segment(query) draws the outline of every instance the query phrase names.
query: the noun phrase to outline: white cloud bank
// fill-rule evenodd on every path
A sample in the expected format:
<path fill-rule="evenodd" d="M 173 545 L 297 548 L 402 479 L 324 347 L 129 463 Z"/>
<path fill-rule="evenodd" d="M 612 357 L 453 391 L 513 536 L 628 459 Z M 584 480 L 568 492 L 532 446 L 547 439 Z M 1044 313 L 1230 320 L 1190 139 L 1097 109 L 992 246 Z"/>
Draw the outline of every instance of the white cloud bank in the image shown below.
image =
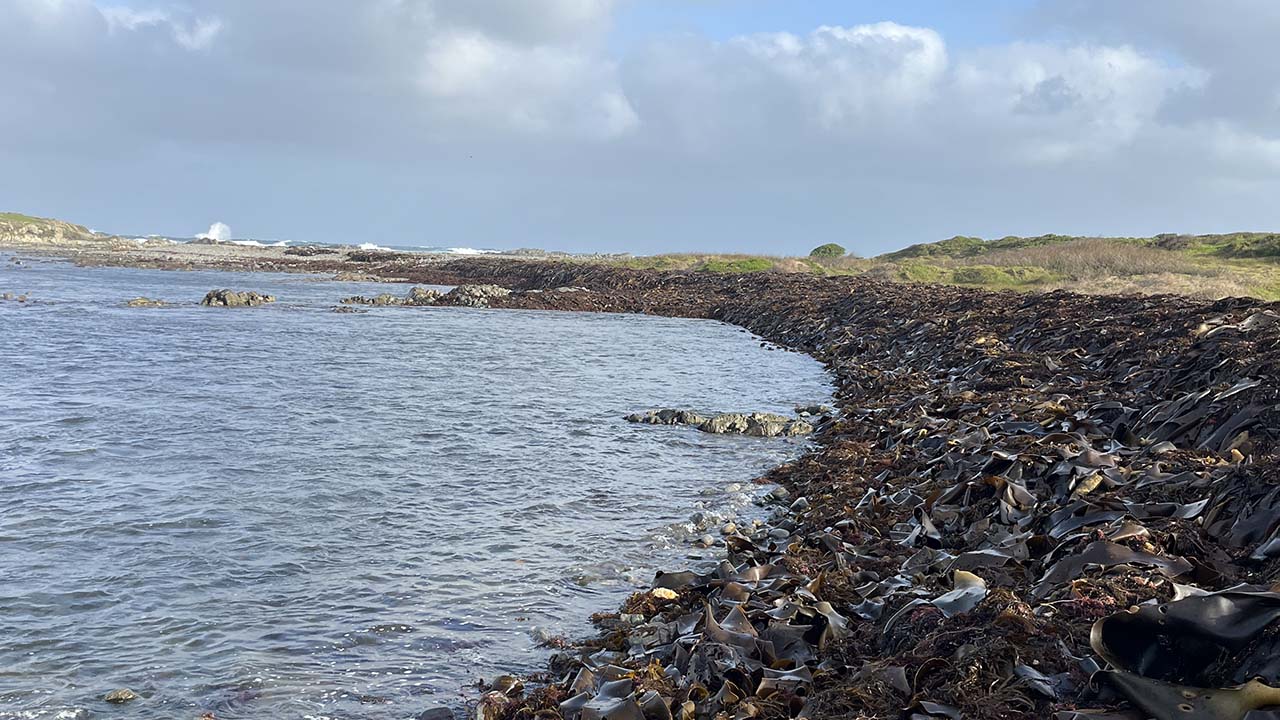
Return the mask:
<path fill-rule="evenodd" d="M 1134 6 L 1165 9 L 1154 24 L 1128 4 L 1089 0 L 1044 0 L 1028 18 L 1023 39 L 977 48 L 949 46 L 944 29 L 880 22 L 713 39 L 695 34 L 656 35 L 619 46 L 610 37 L 621 15 L 614 0 L 402 0 L 325 4 L 299 0 L 198 0 L 112 7 L 83 0 L 0 0 L 0 102 L 14 110 L 0 117 L 0 151 L 29 167 L 117 168 L 122 155 L 141 170 L 133 180 L 168 198 L 175 214 L 191 207 L 200 191 L 255 223 L 255 233 L 347 241 L 353 233 L 388 234 L 418 226 L 395 204 L 407 202 L 466 244 L 532 244 L 648 250 L 699 247 L 797 251 L 830 239 L 872 250 L 959 232 L 1129 232 L 1280 226 L 1280 213 L 1257 200 L 1280 189 L 1280 60 L 1250 65 L 1228 35 L 1242 21 L 1258 39 L 1280 31 L 1280 12 L 1261 12 L 1256 0 L 1226 0 L 1218 11 L 1190 0 L 1135 0 Z M 139 218 L 155 208 L 120 194 L 120 211 Z M 49 206 L 28 186 L 1 189 Z M 201 187 L 164 182 L 176 172 Z M 112 192 L 98 183 L 80 192 Z"/>

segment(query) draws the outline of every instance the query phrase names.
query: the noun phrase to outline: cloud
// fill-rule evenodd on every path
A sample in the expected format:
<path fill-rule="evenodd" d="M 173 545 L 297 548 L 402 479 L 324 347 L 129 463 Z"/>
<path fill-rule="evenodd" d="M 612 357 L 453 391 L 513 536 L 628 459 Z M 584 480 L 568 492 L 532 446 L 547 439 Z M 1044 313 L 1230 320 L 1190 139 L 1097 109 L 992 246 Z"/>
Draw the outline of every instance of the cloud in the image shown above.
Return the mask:
<path fill-rule="evenodd" d="M 222 21 L 215 17 L 201 17 L 186 23 L 175 18 L 168 12 L 154 9 L 140 11 L 121 6 L 105 7 L 99 9 L 106 21 L 109 32 L 133 32 L 140 29 L 159 26 L 168 28 L 174 41 L 187 50 L 202 50 L 209 47 L 223 27 Z"/>
<path fill-rule="evenodd" d="M 714 38 L 697 32 L 626 35 L 624 3 L 614 0 L 374 0 L 358 3 L 317 3 L 310 0 L 151 0 L 150 4 L 81 0 L 0 0 L 0 149 L 13 171 L 0 184 L 0 194 L 23 208 L 125 231 L 178 234 L 212 204 L 257 235 L 402 245 L 405 233 L 431 232 L 417 244 L 542 245 L 582 249 L 750 249 L 790 253 L 832 240 L 866 252 L 957 233 L 1120 232 L 1278 225 L 1280 213 L 1255 200 L 1280 190 L 1280 60 L 1254 52 L 1280 25 L 1271 3 L 1227 0 L 1214 12 L 1191 0 L 1044 0 L 1021 22 L 1019 39 L 978 46 L 949 42 L 948 28 L 881 22 Z M 723 13 L 747 12 L 725 2 Z"/>
<path fill-rule="evenodd" d="M 576 50 L 544 45 L 527 46 L 496 39 L 475 30 L 443 32 L 431 40 L 422 58 L 420 85 L 429 100 L 439 101 L 449 115 L 526 132 L 561 134 L 584 134 L 591 137 L 613 137 L 633 130 L 640 121 L 626 97 L 617 89 L 613 65 Z"/>

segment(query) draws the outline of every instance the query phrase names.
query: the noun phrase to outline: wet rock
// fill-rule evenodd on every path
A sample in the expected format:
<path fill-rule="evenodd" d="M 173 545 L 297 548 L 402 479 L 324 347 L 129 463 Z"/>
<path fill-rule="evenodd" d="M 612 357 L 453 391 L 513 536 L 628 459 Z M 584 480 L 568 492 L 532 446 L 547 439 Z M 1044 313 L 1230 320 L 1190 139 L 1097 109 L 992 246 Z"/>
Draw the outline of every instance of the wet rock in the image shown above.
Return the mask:
<path fill-rule="evenodd" d="M 139 699 L 139 695 L 131 690 L 125 688 L 112 691 L 106 694 L 103 699 L 108 703 L 117 704 L 124 704 Z"/>
<path fill-rule="evenodd" d="M 310 257 L 321 255 L 332 255 L 340 253 L 337 249 L 319 246 L 299 246 L 295 247 L 288 247 L 282 253 L 287 256 Z"/>
<path fill-rule="evenodd" d="M 732 434 L 759 437 L 791 437 L 805 435 L 813 432 L 813 426 L 801 420 L 780 415 L 765 413 L 730 413 L 711 415 L 704 415 L 692 410 L 683 410 L 667 408 L 628 415 L 624 420 L 634 423 L 658 425 L 686 425 L 711 434 Z"/>
<path fill-rule="evenodd" d="M 690 410 L 662 409 L 641 413 L 637 413 L 626 416 L 625 421 L 633 423 L 659 425 L 690 425 L 697 426 L 707 421 L 706 417 Z"/>
<path fill-rule="evenodd" d="M 493 300 L 507 297 L 513 294 L 511 290 L 497 285 L 487 284 L 461 285 L 448 292 L 444 297 L 450 304 L 458 306 L 483 308 L 488 307 Z"/>
<path fill-rule="evenodd" d="M 210 290 L 199 304 L 210 307 L 253 307 L 276 302 L 275 296 L 262 294 L 254 291 L 239 292 L 227 289 Z"/>
<path fill-rule="evenodd" d="M 151 308 L 166 307 L 170 304 L 162 300 L 154 299 L 143 297 L 138 297 L 128 301 L 126 304 L 128 307 L 139 308 Z"/>
<path fill-rule="evenodd" d="M 503 720 L 513 703 L 513 699 L 504 693 L 496 691 L 491 691 L 484 694 L 476 705 L 475 720 Z"/>
<path fill-rule="evenodd" d="M 433 707 L 420 712 L 414 716 L 414 720 L 456 720 L 456 716 L 452 709 L 445 707 Z"/>
<path fill-rule="evenodd" d="M 377 275 L 348 271 L 342 271 L 335 274 L 332 279 L 336 281 L 345 282 L 361 282 L 368 283 L 377 282 L 386 279 Z"/>
<path fill-rule="evenodd" d="M 392 306 L 429 306 L 439 304 L 443 295 L 438 291 L 414 286 L 404 298 L 400 298 L 388 293 L 383 293 L 373 297 L 355 296 L 344 298 L 340 302 L 347 305 L 362 305 L 383 307 Z"/>
<path fill-rule="evenodd" d="M 341 314 L 357 314 L 366 313 L 369 311 L 347 305 L 339 305 L 331 308 L 331 312 Z"/>
<path fill-rule="evenodd" d="M 436 290 L 417 287 L 412 287 L 404 303 L 411 306 L 428 306 L 438 303 L 443 294 Z"/>
<path fill-rule="evenodd" d="M 523 692 L 524 686 L 523 682 L 514 676 L 510 675 L 504 675 L 496 678 L 491 685 L 491 689 L 502 693 L 510 697 L 514 697 Z"/>

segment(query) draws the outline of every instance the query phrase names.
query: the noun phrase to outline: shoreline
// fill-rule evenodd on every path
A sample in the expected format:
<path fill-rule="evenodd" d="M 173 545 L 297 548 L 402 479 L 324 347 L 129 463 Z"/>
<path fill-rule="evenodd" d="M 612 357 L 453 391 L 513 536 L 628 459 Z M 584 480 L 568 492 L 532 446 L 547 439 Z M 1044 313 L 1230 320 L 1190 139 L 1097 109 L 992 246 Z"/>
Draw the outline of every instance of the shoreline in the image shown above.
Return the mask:
<path fill-rule="evenodd" d="M 1148 714 L 1164 717 L 1160 682 L 1176 684 L 1180 698 L 1198 709 L 1203 688 L 1231 688 L 1256 670 L 1272 686 L 1280 684 L 1266 661 L 1273 647 L 1254 637 L 1212 668 L 1167 668 L 1158 674 L 1129 662 L 1131 637 L 1110 644 L 1108 627 L 1145 617 L 1126 610 L 1150 601 L 1171 610 L 1188 606 L 1186 586 L 1213 593 L 1244 583 L 1280 605 L 1280 494 L 1274 491 L 1280 396 L 1280 305 L 1245 298 L 1206 302 L 1171 296 L 1111 297 L 1056 293 L 1032 295 L 805 275 L 717 275 L 628 270 L 576 262 L 398 253 L 329 259 L 285 256 L 281 247 L 206 251 L 70 249 L 15 247 L 88 265 L 344 274 L 436 285 L 494 283 L 518 292 L 489 300 L 489 307 L 637 313 L 722 320 L 821 361 L 834 377 L 840 418 L 817 433 L 813 451 L 765 476 L 787 490 L 790 515 L 754 536 L 728 534 L 734 565 L 708 577 L 661 574 L 653 591 L 634 595 L 620 613 L 599 615 L 602 637 L 554 659 L 548 685 L 523 693 L 510 686 L 489 691 L 478 710 L 485 719 L 605 713 L 612 717 L 775 717 L 948 718 L 1084 718 L 1077 708 L 1124 709 L 1142 697 Z M 1188 638 L 1200 629 L 1193 611 L 1186 622 Z"/>

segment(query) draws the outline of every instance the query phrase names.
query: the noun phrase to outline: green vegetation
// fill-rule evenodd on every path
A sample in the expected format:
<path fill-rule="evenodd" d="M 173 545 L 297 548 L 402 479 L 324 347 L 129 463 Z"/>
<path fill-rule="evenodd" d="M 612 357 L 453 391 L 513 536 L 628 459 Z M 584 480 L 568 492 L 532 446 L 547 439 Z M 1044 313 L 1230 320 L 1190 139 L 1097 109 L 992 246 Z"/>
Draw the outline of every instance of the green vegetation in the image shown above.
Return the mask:
<path fill-rule="evenodd" d="M 807 257 L 793 258 L 741 255 L 663 255 L 610 261 L 632 268 L 730 273 L 763 272 L 811 273 L 817 275 L 861 275 L 908 283 L 943 284 L 1025 291 L 1065 289 L 1089 293 L 1177 293 L 1209 298 L 1249 295 L 1270 300 L 1280 300 L 1280 233 L 1236 233 L 1222 235 L 1191 236 L 1166 234 L 1148 238 L 1093 238 L 1050 234 L 1033 237 L 1006 237 L 991 241 L 961 235 L 934 243 L 916 245 L 868 260 L 845 255 L 842 248 L 821 246 Z"/>
<path fill-rule="evenodd" d="M 809 253 L 809 257 L 814 258 L 832 258 L 841 257 L 846 254 L 845 248 L 838 244 L 834 243 L 828 243 L 815 248 Z"/>
<path fill-rule="evenodd" d="M 0 212 L 0 222 L 5 222 L 19 224 L 27 224 L 31 223 L 42 222 L 42 219 L 17 213 Z"/>
<path fill-rule="evenodd" d="M 764 257 L 750 257 L 738 259 L 712 259 L 705 261 L 699 269 L 706 272 L 725 273 L 743 273 L 764 272 L 772 270 L 775 265 L 775 261 Z"/>

